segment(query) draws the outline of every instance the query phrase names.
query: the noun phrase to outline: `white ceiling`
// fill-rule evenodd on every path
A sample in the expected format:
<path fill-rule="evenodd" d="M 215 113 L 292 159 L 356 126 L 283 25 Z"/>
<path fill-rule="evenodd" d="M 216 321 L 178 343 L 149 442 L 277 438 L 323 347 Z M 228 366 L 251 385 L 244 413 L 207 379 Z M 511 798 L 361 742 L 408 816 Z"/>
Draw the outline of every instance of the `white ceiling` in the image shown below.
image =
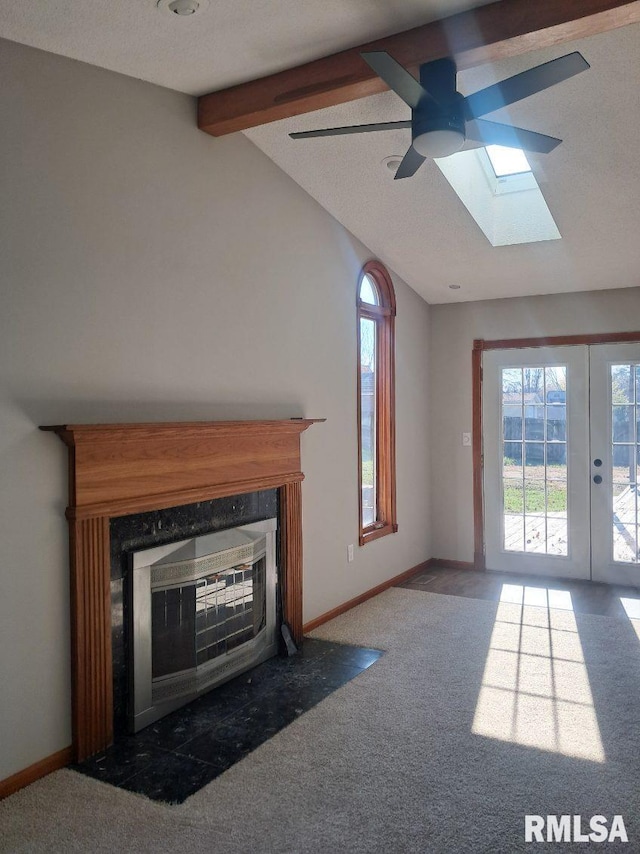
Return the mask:
<path fill-rule="evenodd" d="M 288 0 L 208 0 L 208 9 L 191 17 L 180 17 L 159 11 L 154 0 L 0 0 L 0 36 L 194 95 L 198 95 L 264 76 L 353 46 L 468 9 L 484 5 L 492 0 Z"/>
<path fill-rule="evenodd" d="M 591 65 L 591 70 L 490 117 L 561 137 L 565 141 L 553 153 L 528 158 L 564 239 L 520 246 L 492 247 L 434 164 L 427 161 L 413 178 L 396 182 L 382 162 L 388 155 L 403 154 L 410 142 L 409 130 L 292 141 L 289 131 L 409 118 L 408 109 L 392 92 L 245 131 L 247 136 L 430 303 L 633 286 L 640 284 L 640 242 L 636 235 L 640 211 L 640 170 L 636 153 L 640 130 L 640 25 L 633 25 L 588 39 L 460 73 L 459 89 L 464 95 L 542 61 L 579 49 Z M 159 13 L 153 0 L 57 0 L 53 4 L 0 0 L 0 36 L 196 95 L 223 88 L 484 3 L 465 0 L 327 0 L 298 0 L 291 5 L 272 0 L 210 0 L 209 9 L 189 19 Z"/>

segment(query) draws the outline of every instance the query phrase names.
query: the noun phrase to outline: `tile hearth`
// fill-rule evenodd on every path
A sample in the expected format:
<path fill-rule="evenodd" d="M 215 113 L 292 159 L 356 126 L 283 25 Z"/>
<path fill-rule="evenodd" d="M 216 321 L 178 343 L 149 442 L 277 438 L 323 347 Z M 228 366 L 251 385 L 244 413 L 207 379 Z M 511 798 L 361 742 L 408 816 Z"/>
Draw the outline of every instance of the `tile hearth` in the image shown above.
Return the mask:
<path fill-rule="evenodd" d="M 181 803 L 305 712 L 374 663 L 383 653 L 379 650 L 358 647 L 307 638 L 301 651 L 291 658 L 275 657 L 185 706 L 135 735 L 119 737 L 108 750 L 72 767 L 76 771 L 158 801 Z"/>

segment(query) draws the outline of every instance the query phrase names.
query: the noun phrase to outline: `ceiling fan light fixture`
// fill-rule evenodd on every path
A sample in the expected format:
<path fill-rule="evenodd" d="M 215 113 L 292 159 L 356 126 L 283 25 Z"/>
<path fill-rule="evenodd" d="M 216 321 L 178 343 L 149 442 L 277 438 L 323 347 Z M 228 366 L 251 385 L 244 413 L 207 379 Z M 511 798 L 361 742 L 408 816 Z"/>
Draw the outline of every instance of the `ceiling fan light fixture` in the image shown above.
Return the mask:
<path fill-rule="evenodd" d="M 458 130 L 450 129 L 436 129 L 427 131 L 420 134 L 415 137 L 412 144 L 414 149 L 423 157 L 436 158 L 445 157 L 460 151 L 465 142 L 465 134 Z"/>

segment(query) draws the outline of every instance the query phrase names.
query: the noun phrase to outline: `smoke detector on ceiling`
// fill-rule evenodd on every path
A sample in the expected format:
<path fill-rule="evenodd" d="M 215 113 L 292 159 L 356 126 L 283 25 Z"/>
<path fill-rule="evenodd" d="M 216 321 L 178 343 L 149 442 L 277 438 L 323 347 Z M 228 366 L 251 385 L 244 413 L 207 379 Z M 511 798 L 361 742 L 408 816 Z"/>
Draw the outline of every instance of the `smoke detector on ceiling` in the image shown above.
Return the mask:
<path fill-rule="evenodd" d="M 208 0 L 158 0 L 157 4 L 157 8 L 161 11 L 173 17 L 190 18 L 203 11 L 208 7 Z"/>

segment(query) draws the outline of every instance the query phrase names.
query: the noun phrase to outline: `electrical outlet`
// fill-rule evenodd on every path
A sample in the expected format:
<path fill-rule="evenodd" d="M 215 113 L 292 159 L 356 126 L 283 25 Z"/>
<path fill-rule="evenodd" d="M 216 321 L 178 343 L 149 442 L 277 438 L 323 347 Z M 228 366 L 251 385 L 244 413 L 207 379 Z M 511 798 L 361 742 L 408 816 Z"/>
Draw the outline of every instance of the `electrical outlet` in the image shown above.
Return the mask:
<path fill-rule="evenodd" d="M 347 546 L 347 556 L 348 562 L 353 562 L 354 558 L 354 546 L 355 545 L 351 544 Z"/>
<path fill-rule="evenodd" d="M 471 439 L 471 433 L 467 432 L 463 432 L 462 435 L 462 445 L 465 446 L 471 446 L 472 442 Z"/>

